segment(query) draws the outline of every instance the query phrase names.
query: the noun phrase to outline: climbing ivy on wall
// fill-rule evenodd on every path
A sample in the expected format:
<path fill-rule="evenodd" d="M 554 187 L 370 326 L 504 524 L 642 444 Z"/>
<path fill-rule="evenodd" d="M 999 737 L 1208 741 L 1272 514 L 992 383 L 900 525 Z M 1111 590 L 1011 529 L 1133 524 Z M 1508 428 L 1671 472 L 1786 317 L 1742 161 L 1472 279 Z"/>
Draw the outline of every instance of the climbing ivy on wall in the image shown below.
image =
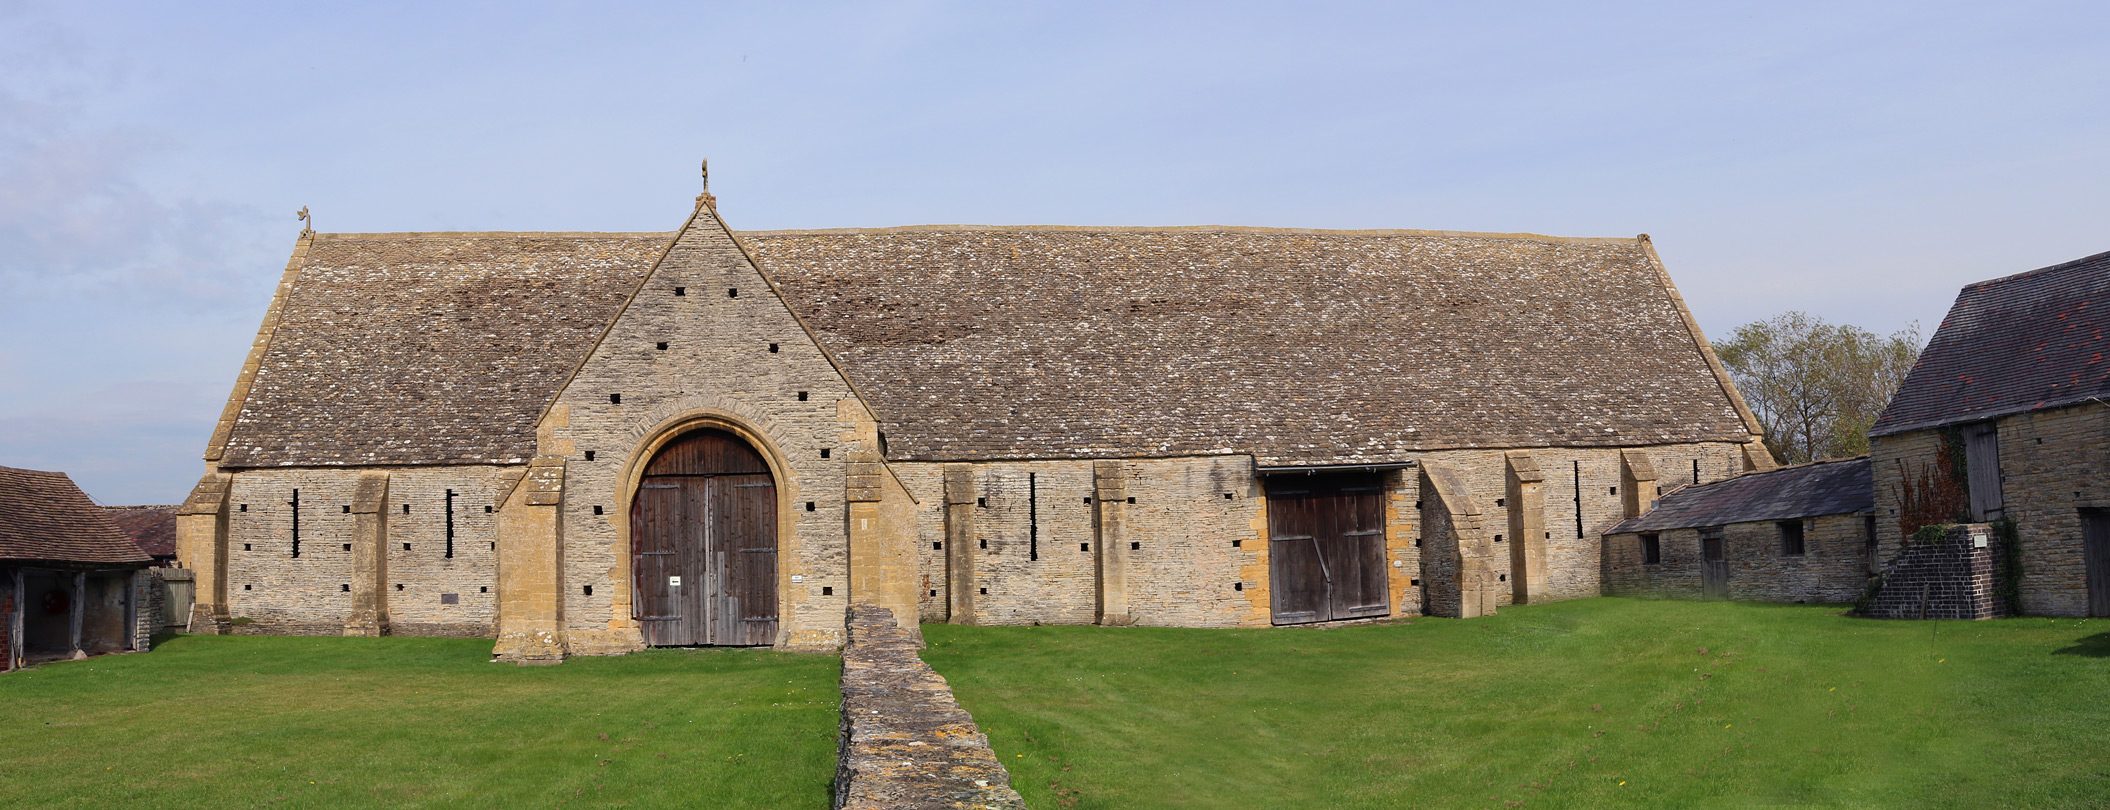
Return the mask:
<path fill-rule="evenodd" d="M 1995 594 L 2002 602 L 2010 616 L 2022 616 L 2019 585 L 2022 576 L 2017 525 L 2012 519 L 2003 518 L 1990 523 L 1997 542 L 1998 557 L 1995 562 L 1997 567 Z"/>

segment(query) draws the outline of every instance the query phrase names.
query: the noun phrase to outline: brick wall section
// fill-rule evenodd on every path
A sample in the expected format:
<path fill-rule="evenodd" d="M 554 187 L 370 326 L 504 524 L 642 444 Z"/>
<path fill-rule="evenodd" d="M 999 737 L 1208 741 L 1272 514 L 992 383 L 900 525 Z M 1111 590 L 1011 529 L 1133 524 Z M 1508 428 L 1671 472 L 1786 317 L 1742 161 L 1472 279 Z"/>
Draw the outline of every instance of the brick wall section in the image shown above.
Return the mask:
<path fill-rule="evenodd" d="M 1883 588 L 1866 614 L 1876 618 L 1907 619 L 1985 619 L 2005 616 L 2007 611 L 1995 591 L 1998 581 L 1997 562 L 2002 542 L 1987 524 L 1951 525 L 1940 543 L 1911 545 L 1885 567 Z M 1982 539 L 1987 545 L 1981 549 L 1975 542 Z"/>
<path fill-rule="evenodd" d="M 977 809 L 1023 810 L 1025 805 L 1010 785 L 1009 776 L 969 714 L 959 707 L 945 681 L 917 656 L 917 638 L 900 628 L 891 612 L 872 604 L 859 604 L 848 610 L 849 645 L 843 652 L 842 705 L 835 807 L 851 810 Z"/>
<path fill-rule="evenodd" d="M 343 547 L 353 541 L 357 515 L 347 513 L 362 469 L 252 469 L 234 474 L 229 513 L 228 598 L 231 617 L 252 619 L 237 632 L 338 636 L 351 609 L 352 553 Z M 392 633 L 399 635 L 490 636 L 496 607 L 495 514 L 488 512 L 506 467 L 497 466 L 388 468 L 388 580 L 384 583 Z M 301 556 L 292 558 L 292 491 L 300 489 Z M 454 557 L 446 557 L 446 490 L 454 489 Z M 456 604 L 443 603 L 443 593 L 457 595 Z"/>
<path fill-rule="evenodd" d="M 2034 615 L 2087 616 L 2087 587 L 2079 509 L 2110 507 L 2110 408 L 2090 402 L 2075 406 L 2031 412 L 1999 419 L 1998 430 L 2004 515 L 2016 523 L 2022 575 L 2019 590 L 2023 612 Z M 1897 491 L 1900 484 L 1899 460 L 1912 470 L 1922 461 L 1938 462 L 1939 433 L 1934 429 L 1876 437 L 1871 442 L 1881 539 L 1887 557 L 1901 549 L 1904 541 L 1897 518 Z"/>
<path fill-rule="evenodd" d="M 1858 598 L 1870 577 L 1864 514 L 1841 514 L 1805 518 L 1805 554 L 1798 556 L 1782 554 L 1779 528 L 1773 520 L 1736 523 L 1723 527 L 1729 598 L 1740 601 L 1811 603 L 1843 603 Z M 1644 564 L 1639 533 L 1609 534 L 1605 540 L 1607 595 L 1698 599 L 1701 595 L 1699 529 L 1676 529 L 1658 533 L 1660 564 Z"/>
<path fill-rule="evenodd" d="M 849 599 L 845 466 L 857 448 L 858 420 L 870 420 L 844 380 L 707 207 L 701 207 L 557 399 L 540 453 L 569 458 L 562 511 L 565 636 L 573 652 L 622 652 L 642 644 L 630 611 L 627 512 L 632 478 L 645 462 L 641 448 L 687 420 L 707 414 L 740 426 L 761 437 L 763 455 L 780 466 L 779 647 L 830 651 L 843 643 L 842 618 Z"/>

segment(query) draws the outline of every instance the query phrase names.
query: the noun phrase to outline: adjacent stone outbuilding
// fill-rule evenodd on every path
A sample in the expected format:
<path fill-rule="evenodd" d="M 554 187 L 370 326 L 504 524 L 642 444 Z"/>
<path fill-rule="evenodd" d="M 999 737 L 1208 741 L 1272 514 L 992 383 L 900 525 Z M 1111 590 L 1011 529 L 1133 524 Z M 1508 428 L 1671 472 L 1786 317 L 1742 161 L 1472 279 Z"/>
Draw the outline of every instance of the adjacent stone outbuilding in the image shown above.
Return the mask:
<path fill-rule="evenodd" d="M 146 570 L 154 561 L 64 473 L 0 467 L 0 672 L 43 661 L 83 658 L 92 654 L 147 649 L 160 623 L 158 592 Z"/>
<path fill-rule="evenodd" d="M 2110 327 L 2110 252 L 1964 287 L 1889 407 L 1870 431 L 1879 534 L 1887 557 L 1898 552 L 1918 527 L 1946 523 L 2013 521 L 2020 574 L 2017 589 L 2022 613 L 2062 616 L 2110 616 L 2110 406 L 2110 364 L 2104 330 Z"/>
<path fill-rule="evenodd" d="M 824 231 L 732 232 L 706 193 L 675 233 L 302 234 L 207 452 L 207 472 L 179 512 L 179 552 L 198 589 L 193 630 L 495 636 L 500 657 L 528 663 L 670 643 L 761 644 L 814 651 L 840 648 L 851 600 L 884 608 L 908 630 L 921 621 L 1240 627 L 1445 612 L 1470 588 L 1479 614 L 1510 604 L 1599 594 L 1603 533 L 1666 483 L 1714 481 L 1766 463 L 1753 420 L 1688 313 L 1648 239 L 1577 239 L 1515 234 L 1231 228 L 922 227 Z M 1441 524 L 1442 559 L 1424 555 L 1424 526 Z"/>
<path fill-rule="evenodd" d="M 1617 525 L 1605 537 L 1606 590 L 1610 594 L 1756 601 L 1838 603 L 1851 601 L 1862 593 L 1877 565 L 1869 458 L 1821 462 L 1752 473 L 1717 482 L 1682 487 L 1666 494 L 1645 514 Z"/>

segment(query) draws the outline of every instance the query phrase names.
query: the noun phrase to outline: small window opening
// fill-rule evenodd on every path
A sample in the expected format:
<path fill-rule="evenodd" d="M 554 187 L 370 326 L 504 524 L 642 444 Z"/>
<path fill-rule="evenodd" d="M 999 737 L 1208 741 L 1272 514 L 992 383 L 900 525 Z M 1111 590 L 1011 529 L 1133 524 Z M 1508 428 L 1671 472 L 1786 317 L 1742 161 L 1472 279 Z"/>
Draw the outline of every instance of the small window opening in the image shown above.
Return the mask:
<path fill-rule="evenodd" d="M 928 595 L 931 597 L 937 597 L 937 591 L 933 589 L 934 590 L 929 590 Z"/>
<path fill-rule="evenodd" d="M 1494 542 L 1504 542 L 1504 536 L 1500 534 L 1496 534 L 1493 539 Z"/>
<path fill-rule="evenodd" d="M 488 586 L 479 586 L 479 593 L 488 593 Z"/>
<path fill-rule="evenodd" d="M 244 551 L 252 551 L 252 544 L 244 543 L 243 548 Z"/>
<path fill-rule="evenodd" d="M 409 514 L 410 510 L 410 505 L 406 503 L 402 505 L 402 510 L 403 514 Z"/>
<path fill-rule="evenodd" d="M 592 508 L 595 515 L 604 515 L 604 507 L 600 505 L 596 505 Z"/>
<path fill-rule="evenodd" d="M 988 590 L 985 586 L 979 589 L 979 594 L 984 595 L 988 594 Z"/>
<path fill-rule="evenodd" d="M 592 461 L 596 459 L 596 451 L 588 450 L 584 454 L 585 460 Z"/>
<path fill-rule="evenodd" d="M 779 344 L 775 343 L 770 343 L 768 346 L 768 353 L 779 353 Z"/>
<path fill-rule="evenodd" d="M 237 511 L 243 512 L 247 512 L 247 504 L 245 503 L 239 505 L 239 510 Z"/>
<path fill-rule="evenodd" d="M 484 512 L 488 514 L 493 512 L 494 510 L 493 506 L 489 505 L 484 505 Z"/>
<path fill-rule="evenodd" d="M 981 549 L 988 549 L 988 542 L 985 537 L 978 540 L 980 550 Z"/>
<path fill-rule="evenodd" d="M 584 585 L 583 588 L 583 595 L 588 596 L 593 596 L 593 589 L 591 585 Z"/>
<path fill-rule="evenodd" d="M 1223 497 L 1227 500 L 1235 499 L 1233 493 L 1225 492 L 1227 493 L 1223 493 Z"/>
<path fill-rule="evenodd" d="M 1130 542 L 1130 550 L 1140 550 L 1140 542 Z"/>
<path fill-rule="evenodd" d="M 797 400 L 803 402 L 809 400 L 809 392 L 803 391 L 799 391 L 797 394 Z"/>
<path fill-rule="evenodd" d="M 729 288 L 727 291 L 729 298 L 737 298 L 738 294 L 737 288 Z"/>
<path fill-rule="evenodd" d="M 685 287 L 676 286 L 673 290 L 675 296 L 680 297 L 685 296 Z"/>
<path fill-rule="evenodd" d="M 611 404 L 621 404 L 621 393 L 613 393 L 609 395 Z"/>
<path fill-rule="evenodd" d="M 1420 500 L 1416 500 L 1414 504 L 1414 508 L 1419 509 L 1424 508 L 1424 501 Z"/>
<path fill-rule="evenodd" d="M 1242 545 L 1242 540 L 1231 540 L 1231 546 L 1234 548 L 1240 548 Z"/>
<path fill-rule="evenodd" d="M 942 550 L 943 546 L 942 542 L 938 542 L 934 541 L 931 545 L 933 550 Z"/>
<path fill-rule="evenodd" d="M 1083 503 L 1088 505 L 1092 503 L 1092 497 L 1083 497 Z"/>
<path fill-rule="evenodd" d="M 342 549 L 345 551 L 352 551 L 352 546 L 348 543 L 342 545 Z"/>
<path fill-rule="evenodd" d="M 395 590 L 400 592 L 404 590 L 405 586 L 398 582 L 395 586 Z"/>
<path fill-rule="evenodd" d="M 1086 543 L 1080 543 L 1080 551 L 1090 551 L 1090 545 L 1087 541 Z"/>
<path fill-rule="evenodd" d="M 1418 538 L 1414 541 L 1414 545 L 1417 549 L 1422 547 L 1422 540 Z"/>
<path fill-rule="evenodd" d="M 247 591 L 252 590 L 252 586 L 249 584 L 243 584 L 243 590 Z"/>
<path fill-rule="evenodd" d="M 343 505 L 341 508 L 343 514 L 349 514 L 349 505 Z"/>
<path fill-rule="evenodd" d="M 402 551 L 411 551 L 411 543 L 402 543 Z"/>
<path fill-rule="evenodd" d="M 822 595 L 827 596 L 832 595 L 832 586 L 824 586 L 822 589 Z"/>
<path fill-rule="evenodd" d="M 1134 497 L 1126 497 L 1126 503 L 1131 504 L 1137 503 Z"/>
<path fill-rule="evenodd" d="M 1874 549 L 1878 544 L 1877 520 L 1873 515 L 1868 515 L 1864 517 L 1864 533 L 1866 548 Z"/>
<path fill-rule="evenodd" d="M 662 341 L 656 343 L 656 349 L 662 351 L 667 350 L 669 345 L 668 342 Z"/>
<path fill-rule="evenodd" d="M 349 584 L 341 584 L 340 588 L 342 592 L 349 592 Z"/>
<path fill-rule="evenodd" d="M 820 457 L 825 459 L 830 458 L 831 454 L 831 449 L 827 448 L 820 449 Z"/>
<path fill-rule="evenodd" d="M 1498 498 L 1495 502 L 1496 507 L 1504 507 L 1506 504 L 1506 499 Z"/>
<path fill-rule="evenodd" d="M 1241 580 L 1241 582 L 1234 583 L 1234 590 L 1242 592 L 1243 588 L 1243 584 Z"/>
<path fill-rule="evenodd" d="M 987 501 L 986 497 L 977 497 L 977 506 L 985 508 L 987 507 Z"/>
<path fill-rule="evenodd" d="M 1639 536 L 1644 565 L 1655 565 L 1661 563 L 1660 548 L 1660 539 L 1658 534 L 1652 533 L 1644 533 Z"/>
<path fill-rule="evenodd" d="M 1498 581 L 1502 581 L 1506 582 L 1507 577 L 1507 573 L 1502 573 L 1498 575 Z"/>
<path fill-rule="evenodd" d="M 1802 556 L 1805 552 L 1805 535 L 1803 522 L 1799 520 L 1777 521 L 1781 542 L 1781 555 L 1786 556 Z"/>
<path fill-rule="evenodd" d="M 1618 486 L 1612 486 L 1608 488 L 1609 490 L 1609 494 L 1614 495 L 1618 494 Z"/>
<path fill-rule="evenodd" d="M 1417 579 L 1410 579 L 1410 586 L 1414 586 L 1417 587 L 1421 585 L 1420 581 Z"/>
<path fill-rule="evenodd" d="M 812 512 L 816 511 L 816 502 L 805 502 L 805 511 Z"/>

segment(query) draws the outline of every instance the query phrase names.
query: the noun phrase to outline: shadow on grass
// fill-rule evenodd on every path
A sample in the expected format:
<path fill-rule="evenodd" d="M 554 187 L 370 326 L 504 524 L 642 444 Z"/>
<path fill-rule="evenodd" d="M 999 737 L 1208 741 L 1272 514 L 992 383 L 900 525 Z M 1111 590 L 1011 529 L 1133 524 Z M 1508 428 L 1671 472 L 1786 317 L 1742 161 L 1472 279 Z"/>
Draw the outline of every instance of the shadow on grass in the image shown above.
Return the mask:
<path fill-rule="evenodd" d="M 2054 655 L 2069 655 L 2101 658 L 2110 657 L 2110 631 L 2081 638 L 2072 646 L 2054 651 Z"/>

